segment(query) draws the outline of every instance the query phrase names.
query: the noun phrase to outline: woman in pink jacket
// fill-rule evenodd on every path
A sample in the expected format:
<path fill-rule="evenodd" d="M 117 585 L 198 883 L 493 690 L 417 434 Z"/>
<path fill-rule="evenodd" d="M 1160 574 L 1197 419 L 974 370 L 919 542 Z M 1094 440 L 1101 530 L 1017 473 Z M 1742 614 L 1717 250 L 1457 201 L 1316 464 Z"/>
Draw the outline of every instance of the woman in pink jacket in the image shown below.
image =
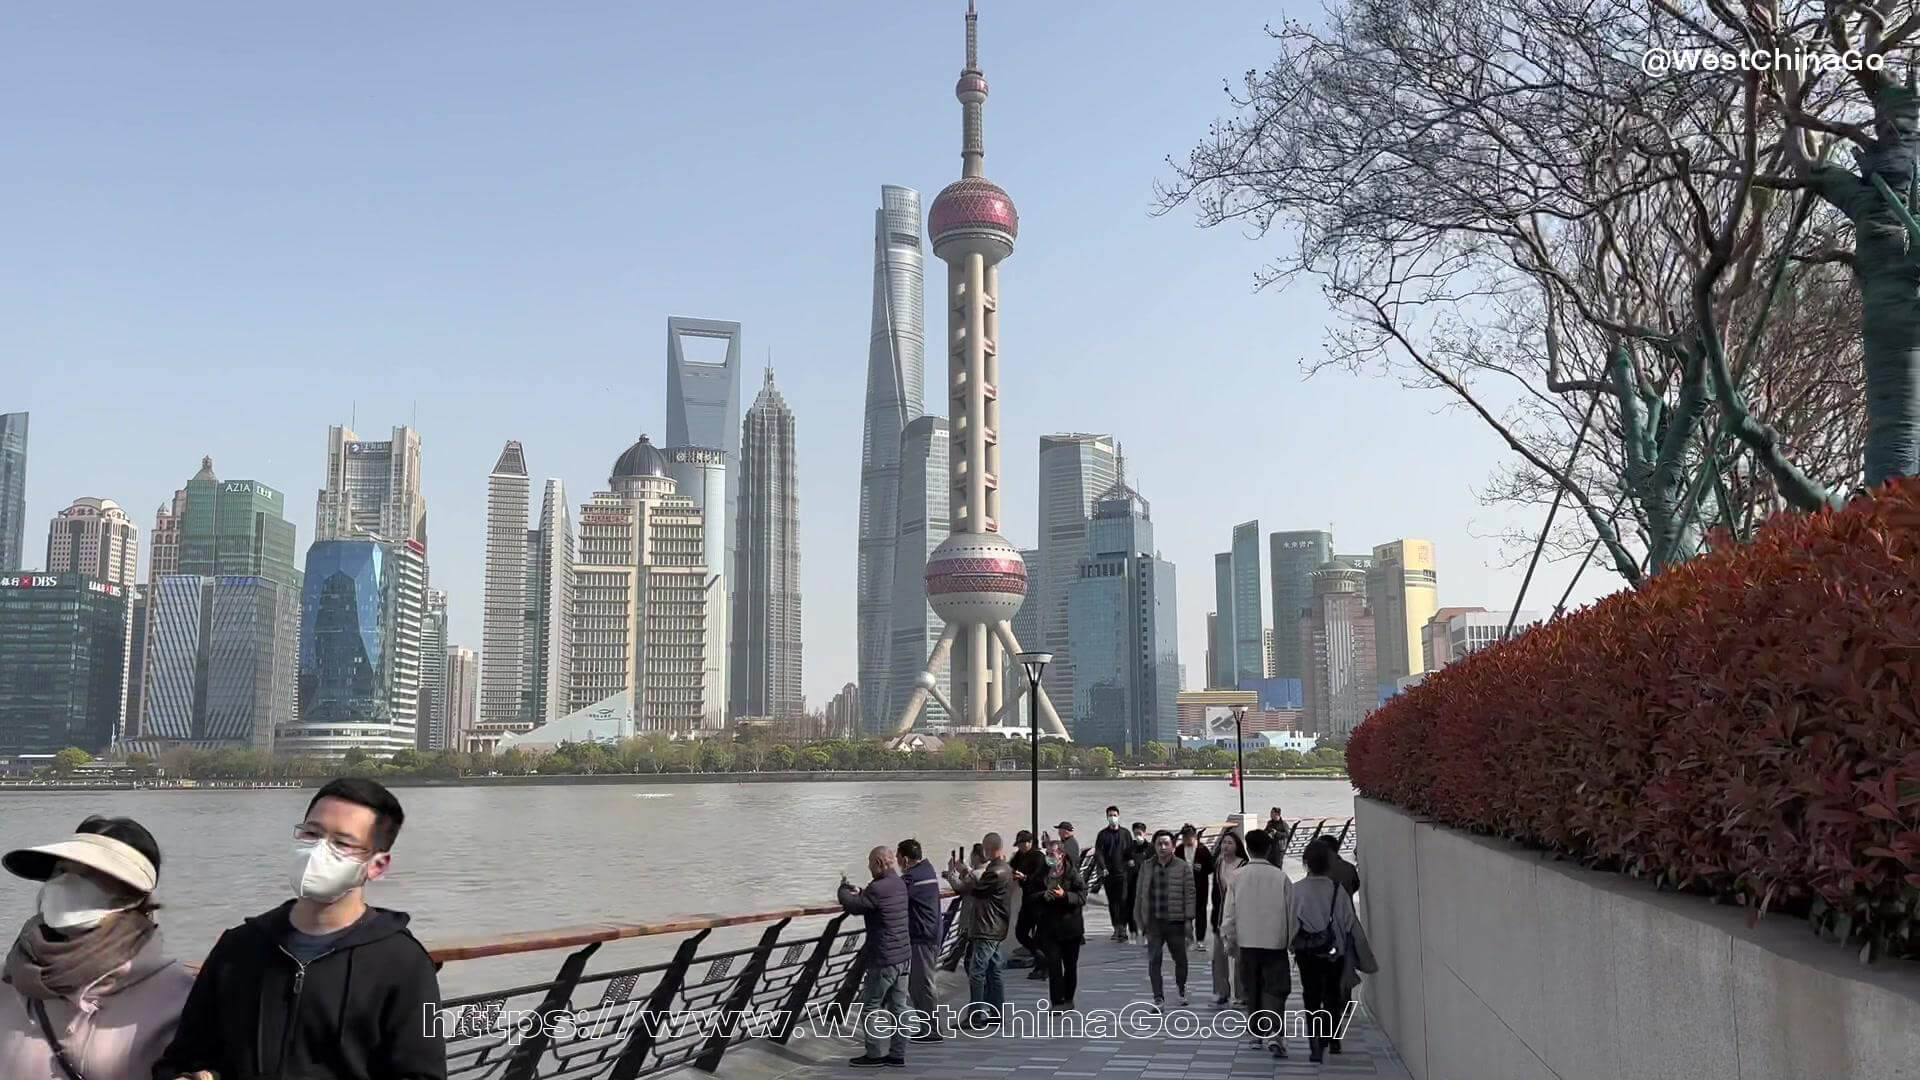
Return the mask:
<path fill-rule="evenodd" d="M 52 844 L 8 852 L 0 862 L 13 875 L 41 883 L 37 914 L 25 921 L 0 973 L 0 1076 L 10 1080 L 148 1080 L 154 1063 L 171 1039 L 194 978 L 166 953 L 152 916 L 161 854 L 150 833 L 131 819 L 94 816 L 81 823 L 73 837 Z"/>

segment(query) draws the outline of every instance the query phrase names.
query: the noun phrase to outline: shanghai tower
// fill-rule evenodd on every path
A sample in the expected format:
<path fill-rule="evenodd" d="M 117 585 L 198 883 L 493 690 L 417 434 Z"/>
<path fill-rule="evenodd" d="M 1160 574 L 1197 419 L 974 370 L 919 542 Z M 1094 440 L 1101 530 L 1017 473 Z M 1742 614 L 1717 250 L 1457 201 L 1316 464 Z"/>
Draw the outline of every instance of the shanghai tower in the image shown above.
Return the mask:
<path fill-rule="evenodd" d="M 891 697 L 891 650 L 896 556 L 900 519 L 902 435 L 906 425 L 921 416 L 924 363 L 923 264 L 919 192 L 887 184 L 881 188 L 881 206 L 875 211 L 873 295 L 861 469 L 857 598 L 858 673 L 862 717 L 884 717 Z"/>
<path fill-rule="evenodd" d="M 1018 229 L 1017 211 L 1006 191 L 986 178 L 984 167 L 984 106 L 989 87 L 977 60 L 977 16 L 970 0 L 966 20 L 965 64 L 954 90 L 963 108 L 963 176 L 938 194 L 927 217 L 934 255 L 947 264 L 949 455 L 949 496 L 952 533 L 927 559 L 925 579 L 929 603 L 946 624 L 896 725 L 899 731 L 910 730 L 929 696 L 938 696 L 936 675 L 954 648 L 960 651 L 952 678 L 958 709 L 941 702 L 956 725 L 979 728 L 1015 715 L 1027 679 L 1012 674 L 1021 648 L 1009 624 L 1023 605 L 1027 573 L 1020 551 L 1000 536 L 1000 369 L 998 264 L 1012 253 Z M 1043 687 L 1037 699 L 1039 718 L 1053 735 L 1067 734 Z"/>

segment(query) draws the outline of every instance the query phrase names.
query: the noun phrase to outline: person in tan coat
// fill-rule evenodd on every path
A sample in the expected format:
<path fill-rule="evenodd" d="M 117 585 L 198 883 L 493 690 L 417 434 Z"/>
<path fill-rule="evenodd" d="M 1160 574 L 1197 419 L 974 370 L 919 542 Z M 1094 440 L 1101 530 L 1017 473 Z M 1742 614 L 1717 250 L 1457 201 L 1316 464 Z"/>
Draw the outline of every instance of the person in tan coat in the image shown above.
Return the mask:
<path fill-rule="evenodd" d="M 36 911 L 21 928 L 0 969 L 0 1074 L 8 1080 L 146 1080 L 174 1033 L 194 976 L 167 954 L 152 915 L 161 854 L 149 831 L 130 819 L 93 816 L 82 822 L 73 836 L 56 843 L 8 852 L 0 864 L 19 878 L 41 882 Z"/>

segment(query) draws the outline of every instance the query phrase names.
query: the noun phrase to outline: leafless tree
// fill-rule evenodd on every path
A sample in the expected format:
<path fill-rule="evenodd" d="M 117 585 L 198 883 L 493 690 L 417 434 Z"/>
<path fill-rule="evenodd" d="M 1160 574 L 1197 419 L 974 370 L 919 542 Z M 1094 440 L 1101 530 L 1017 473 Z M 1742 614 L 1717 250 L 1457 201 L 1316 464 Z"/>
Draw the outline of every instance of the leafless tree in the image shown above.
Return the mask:
<path fill-rule="evenodd" d="M 1357 0 L 1329 12 L 1323 29 L 1290 24 L 1273 31 L 1280 57 L 1228 90 L 1235 112 L 1216 124 L 1161 191 L 1160 211 L 1192 205 L 1204 226 L 1237 221 L 1261 235 L 1280 225 L 1296 240 L 1260 277 L 1262 285 L 1313 275 L 1341 316 L 1326 363 L 1387 366 L 1452 393 L 1502 435 L 1522 462 L 1491 494 L 1566 499 L 1579 513 L 1561 545 L 1577 549 L 1584 533 L 1629 583 L 1696 552 L 1703 526 L 1743 524 L 1766 499 L 1806 509 L 1832 502 L 1830 479 L 1851 477 L 1859 458 L 1839 462 L 1861 398 L 1834 367 L 1849 355 L 1835 320 L 1851 299 L 1844 221 L 1793 192 L 1794 152 L 1765 133 L 1779 109 L 1762 78 L 1715 71 L 1649 76 L 1642 57 L 1703 38 L 1690 13 L 1614 0 L 1440 0 L 1414 8 L 1397 0 Z M 1771 411 L 1792 419 L 1785 430 L 1759 419 Z"/>

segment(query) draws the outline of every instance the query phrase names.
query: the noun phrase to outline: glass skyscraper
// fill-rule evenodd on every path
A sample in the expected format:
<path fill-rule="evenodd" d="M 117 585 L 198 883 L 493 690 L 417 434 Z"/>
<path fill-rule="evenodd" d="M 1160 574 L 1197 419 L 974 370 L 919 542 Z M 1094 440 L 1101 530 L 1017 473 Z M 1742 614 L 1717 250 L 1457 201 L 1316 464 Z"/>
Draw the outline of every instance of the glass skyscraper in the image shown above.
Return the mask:
<path fill-rule="evenodd" d="M 23 549 L 26 526 L 25 486 L 28 444 L 28 413 L 0 413 L 0 572 L 22 569 Z"/>
<path fill-rule="evenodd" d="M 857 600 L 858 687 L 863 725 L 872 732 L 890 731 L 897 715 L 883 715 L 907 695 L 893 691 L 894 680 L 904 678 L 910 693 L 920 665 L 905 668 L 896 659 L 899 642 L 890 625 L 897 606 L 896 591 L 903 581 L 895 570 L 896 558 L 912 558 L 914 542 L 900 540 L 906 520 L 927 518 L 926 506 L 908 503 L 908 484 L 918 493 L 926 489 L 902 472 L 915 466 L 904 440 L 905 428 L 922 416 L 924 366 L 924 285 L 919 192 L 888 184 L 881 189 L 881 206 L 875 211 L 873 296 L 861 466 Z M 944 476 L 936 490 L 944 508 L 946 497 Z M 945 539 L 945 529 L 932 543 Z"/>
<path fill-rule="evenodd" d="M 1040 642 L 1018 641 L 1023 649 L 1050 651 L 1054 658 L 1045 671 L 1043 683 L 1056 709 L 1064 714 L 1079 700 L 1075 691 L 1076 665 L 1072 650 L 1068 607 L 1069 589 L 1087 552 L 1088 525 L 1095 501 L 1120 479 L 1118 449 L 1112 435 L 1071 433 L 1041 436 L 1039 447 L 1038 491 L 1040 571 L 1037 583 L 1030 564 L 1027 606 L 1037 605 Z"/>
<path fill-rule="evenodd" d="M 867 734 L 892 734 L 944 625 L 928 603 L 924 575 L 927 558 L 950 533 L 948 471 L 950 440 L 946 418 L 929 415 L 912 420 L 903 431 L 900 476 L 900 516 L 889 601 L 894 605 L 889 620 L 892 642 L 890 675 L 884 684 L 889 692 L 874 711 L 868 711 L 866 685 L 859 686 L 861 726 Z M 935 676 L 939 697 L 951 701 L 952 663 L 946 664 Z M 935 701 L 927 701 L 922 715 L 924 724 L 947 722 L 946 710 Z"/>
<path fill-rule="evenodd" d="M 1301 621 L 1313 601 L 1312 573 L 1333 558 L 1333 539 L 1329 531 L 1306 530 L 1274 532 L 1270 536 L 1270 574 L 1274 639 L 1274 677 L 1282 679 L 1305 679 L 1309 659 L 1302 651 Z"/>
<path fill-rule="evenodd" d="M 416 745 L 421 636 L 425 591 L 423 553 L 415 542 L 390 543 L 374 540 L 317 541 L 309 550 L 301 611 L 299 698 L 300 719 L 286 740 L 289 748 L 332 756 L 356 747 L 381 757 Z"/>
<path fill-rule="evenodd" d="M 739 497 L 740 542 L 734 592 L 733 715 L 787 720 L 803 715 L 801 607 L 794 416 L 774 384 L 772 369 L 768 369 L 762 390 L 747 415 L 742 443 L 743 464 Z"/>
<path fill-rule="evenodd" d="M 1259 525 L 1257 520 L 1243 523 L 1235 527 L 1232 534 L 1233 616 L 1233 640 L 1236 657 L 1236 674 L 1233 687 L 1237 688 L 1242 680 L 1266 678 L 1267 673 Z"/>
<path fill-rule="evenodd" d="M 75 574 L 8 575 L 0 575 L 0 754 L 52 754 L 71 745 L 95 754 L 104 753 L 116 738 L 124 706 L 128 588 Z"/>
<path fill-rule="evenodd" d="M 738 557 L 739 527 L 737 499 L 740 487 L 742 419 L 741 404 L 741 323 L 675 316 L 668 318 L 668 340 L 666 402 L 666 447 L 714 447 L 727 453 L 726 493 L 728 497 L 725 543 L 726 565 L 732 567 Z M 724 355 L 718 363 L 687 357 L 685 344 L 687 338 L 724 341 Z"/>
<path fill-rule="evenodd" d="M 1096 503 L 1089 523 L 1087 552 L 1068 591 L 1072 646 L 1077 665 L 1071 734 L 1076 742 L 1109 747 L 1124 754 L 1150 743 L 1178 744 L 1177 701 L 1180 685 L 1177 639 L 1177 601 L 1174 566 L 1156 555 L 1148 502 L 1123 482 L 1116 482 Z"/>
<path fill-rule="evenodd" d="M 1208 689 L 1237 689 L 1237 654 L 1233 637 L 1235 600 L 1232 552 L 1224 552 L 1214 555 L 1215 612 L 1214 617 L 1215 633 L 1212 642 L 1214 648 L 1208 680 Z"/>

